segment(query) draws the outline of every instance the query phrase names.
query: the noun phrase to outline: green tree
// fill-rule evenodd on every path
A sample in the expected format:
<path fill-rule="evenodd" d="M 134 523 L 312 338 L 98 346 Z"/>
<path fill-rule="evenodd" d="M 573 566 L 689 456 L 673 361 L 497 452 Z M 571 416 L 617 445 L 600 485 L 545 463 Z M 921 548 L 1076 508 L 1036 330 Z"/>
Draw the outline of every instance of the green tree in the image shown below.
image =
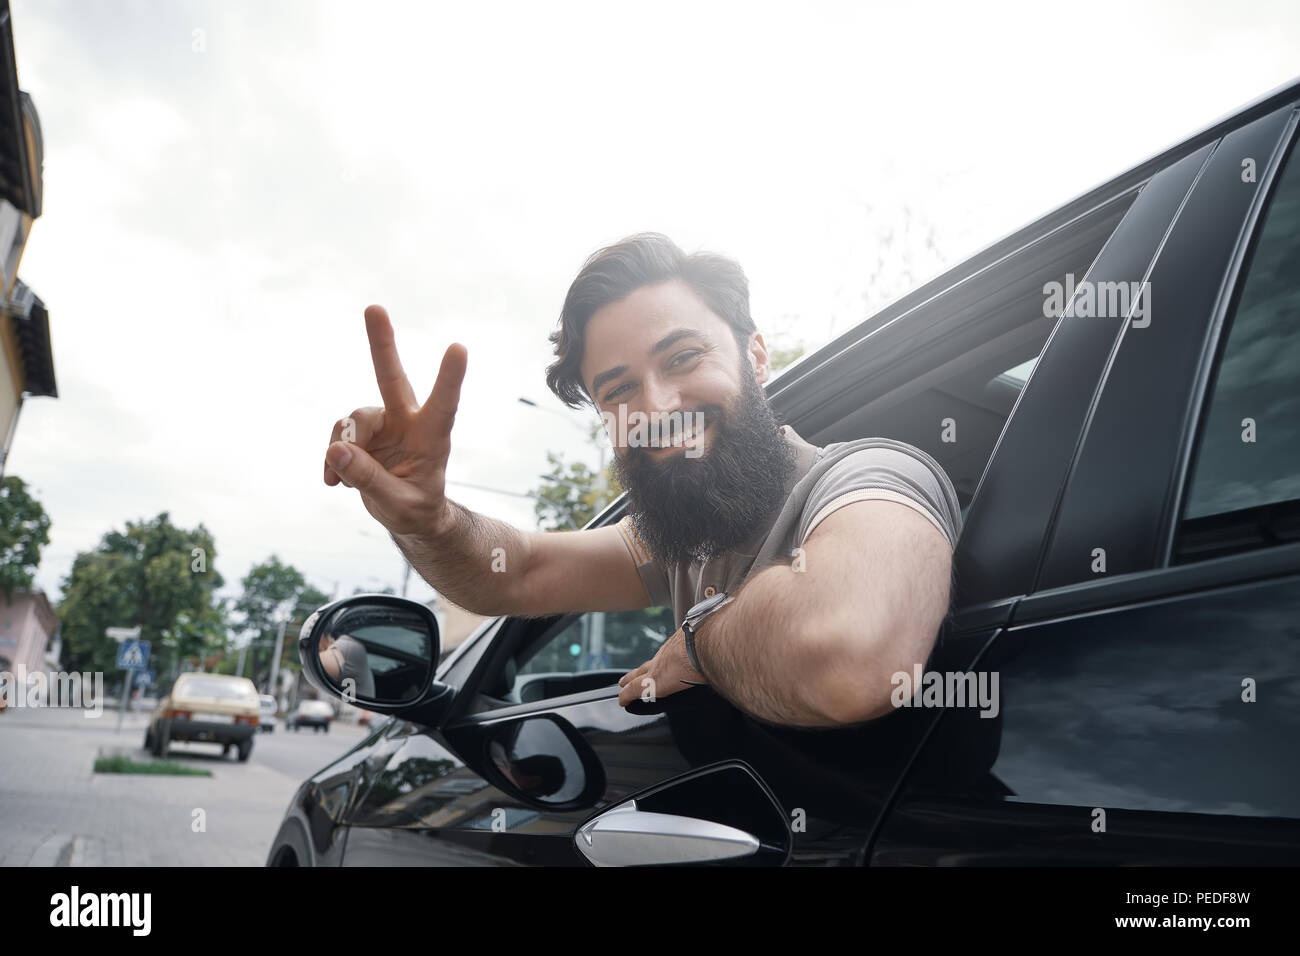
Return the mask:
<path fill-rule="evenodd" d="M 161 683 L 190 659 L 198 661 L 227 647 L 226 607 L 214 594 L 224 583 L 214 566 L 216 552 L 212 534 L 201 524 L 190 530 L 173 525 L 166 511 L 150 521 L 127 522 L 125 531 L 109 531 L 95 550 L 78 554 L 65 580 L 59 614 L 63 629 L 65 658 L 70 669 L 116 673 L 117 643 L 105 636 L 105 628 L 141 626 L 141 639 L 151 641 L 151 667 L 157 671 Z"/>
<path fill-rule="evenodd" d="M 606 468 L 604 489 L 598 482 L 598 473 L 582 462 L 565 464 L 561 455 L 548 451 L 547 458 L 549 467 L 541 485 L 533 491 L 535 512 L 539 530 L 570 530 L 583 528 L 606 505 L 619 496 L 622 492 L 611 463 Z"/>
<path fill-rule="evenodd" d="M 253 567 L 241 581 L 242 593 L 233 605 L 233 612 L 241 618 L 240 630 L 254 635 L 249 644 L 243 673 L 263 688 L 270 679 L 271 664 L 281 618 L 288 617 L 281 653 L 280 670 L 300 671 L 297 652 L 297 639 L 300 628 L 309 615 L 330 599 L 323 592 L 307 583 L 301 572 L 272 555 L 269 559 Z M 223 669 L 235 670 L 232 662 L 223 662 Z"/>
<path fill-rule="evenodd" d="M 41 548 L 49 543 L 50 520 L 40 503 L 28 492 L 26 483 L 16 476 L 6 476 L 0 484 L 0 588 L 7 600 L 11 600 L 15 589 L 31 589 L 35 571 L 39 566 Z"/>
<path fill-rule="evenodd" d="M 786 348 L 777 347 L 770 350 L 769 355 L 770 369 L 773 374 L 791 365 L 805 353 L 805 346 L 801 343 L 794 346 Z"/>

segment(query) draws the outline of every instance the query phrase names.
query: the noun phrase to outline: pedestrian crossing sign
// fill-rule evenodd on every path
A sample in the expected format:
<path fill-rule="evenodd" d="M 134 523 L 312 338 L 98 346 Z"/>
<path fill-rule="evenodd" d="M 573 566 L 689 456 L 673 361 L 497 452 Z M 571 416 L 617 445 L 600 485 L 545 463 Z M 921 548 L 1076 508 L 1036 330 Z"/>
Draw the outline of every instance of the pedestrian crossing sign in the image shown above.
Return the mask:
<path fill-rule="evenodd" d="M 127 669 L 144 669 L 148 664 L 150 649 L 150 642 L 134 640 L 135 641 L 124 641 L 120 647 L 117 660 L 117 667 Z"/>

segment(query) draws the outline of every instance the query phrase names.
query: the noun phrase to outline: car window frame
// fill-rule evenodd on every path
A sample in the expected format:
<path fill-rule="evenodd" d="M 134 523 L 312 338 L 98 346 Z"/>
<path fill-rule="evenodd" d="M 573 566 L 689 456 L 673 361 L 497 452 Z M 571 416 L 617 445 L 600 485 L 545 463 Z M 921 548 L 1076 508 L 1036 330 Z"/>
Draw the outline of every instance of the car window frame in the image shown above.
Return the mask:
<path fill-rule="evenodd" d="M 1073 303 L 1066 303 L 992 451 L 974 495 L 954 557 L 958 590 L 954 597 L 954 620 L 958 629 L 980 629 L 1005 618 L 1017 600 L 1032 590 L 1048 541 L 1051 525 L 1089 414 L 1103 385 L 1114 344 L 1114 332 L 1076 319 L 1066 320 Z M 1150 177 L 1099 203 L 1098 208 L 1135 193 L 1123 216 L 1081 279 L 1092 282 L 1145 276 L 1208 154 L 1208 145 L 1179 158 Z M 1087 366 L 1080 368 L 1080 354 L 1087 358 Z"/>
<path fill-rule="evenodd" d="M 1128 335 L 1142 335 L 1124 322 L 1104 379 L 1097 392 L 1051 526 L 1031 595 L 1104 584 L 1105 579 L 1167 567 L 1168 538 L 1175 515 L 1171 499 L 1182 482 L 1189 428 L 1195 423 L 1210 328 L 1218 323 L 1235 286 L 1229 279 L 1244 240 L 1248 242 L 1266 190 L 1257 188 L 1237 210 L 1237 217 L 1206 239 L 1203 219 L 1241 201 L 1230 195 L 1226 171 L 1235 168 L 1241 149 L 1254 147 L 1271 173 L 1290 138 L 1297 104 L 1291 102 L 1226 132 L 1207 160 L 1146 277 L 1153 282 L 1153 299 L 1158 302 L 1159 288 L 1188 274 L 1192 254 L 1215 255 L 1216 272 L 1208 278 L 1204 313 L 1198 305 L 1181 331 L 1182 356 L 1163 352 L 1160 363 L 1140 363 L 1141 351 L 1123 351 Z M 1106 542 L 1108 570 L 1092 579 L 1066 567 L 1079 563 L 1101 539 Z M 1216 242 L 1221 235 L 1229 238 L 1221 253 L 1201 253 L 1201 243 Z M 1143 422 L 1143 432 L 1115 424 L 1125 414 Z M 1169 343 L 1167 337 L 1138 342 L 1135 348 L 1148 350 L 1158 341 Z M 1096 500 L 1105 496 L 1106 506 L 1099 512 Z M 1181 295 L 1186 285 L 1174 283 Z"/>
<path fill-rule="evenodd" d="M 1259 169 L 1257 190 L 1242 216 L 1233 246 L 1226 258 L 1219 288 L 1205 321 L 1202 345 L 1193 365 L 1191 400 L 1181 417 L 1178 445 L 1166 461 L 1169 471 L 1169 489 L 1164 502 L 1155 551 L 1148 567 L 1052 587 L 1038 587 L 1014 604 L 1008 626 L 1044 623 L 1068 616 L 1111 609 L 1206 589 L 1231 586 L 1295 571 L 1300 565 L 1300 543 L 1275 546 L 1185 563 L 1173 563 L 1173 550 L 1200 426 L 1228 324 L 1245 275 L 1249 252 L 1260 228 L 1280 170 L 1293 149 L 1300 149 L 1300 100 L 1295 100 L 1236 128 L 1242 129 L 1259 120 L 1285 113 L 1265 163 Z"/>
<path fill-rule="evenodd" d="M 1217 560 L 1228 555 L 1180 560 L 1178 545 L 1184 522 L 1184 513 L 1196 473 L 1201 444 L 1201 431 L 1214 400 L 1217 375 L 1225 354 L 1238 307 L 1250 275 L 1250 267 L 1283 172 L 1291 162 L 1300 168 L 1300 101 L 1296 102 L 1278 145 L 1266 168 L 1258 175 L 1259 185 L 1257 200 L 1249 213 L 1225 280 L 1225 291 L 1216 306 L 1194 383 L 1194 396 L 1177 462 L 1177 479 L 1161 540 L 1159 556 L 1162 568 Z M 1248 553 L 1267 549 L 1252 548 L 1239 553 Z"/>

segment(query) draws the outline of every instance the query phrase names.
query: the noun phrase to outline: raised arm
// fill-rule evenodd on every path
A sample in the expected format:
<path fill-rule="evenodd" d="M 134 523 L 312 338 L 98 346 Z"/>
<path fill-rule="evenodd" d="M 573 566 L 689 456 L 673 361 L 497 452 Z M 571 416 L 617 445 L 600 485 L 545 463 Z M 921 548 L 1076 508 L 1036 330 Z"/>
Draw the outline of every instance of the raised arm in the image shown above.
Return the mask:
<path fill-rule="evenodd" d="M 451 435 L 467 363 L 465 346 L 454 344 L 446 350 L 434 388 L 423 406 L 419 406 L 398 357 L 391 324 L 384 308 L 371 305 L 365 314 L 372 358 L 384 406 L 363 408 L 336 422 L 325 458 L 324 483 L 356 487 L 368 512 L 386 528 L 414 568 L 438 592 L 471 612 L 488 615 L 507 614 L 535 617 L 568 611 L 623 610 L 647 606 L 649 600 L 625 545 L 614 527 L 572 532 L 526 532 L 464 508 L 445 496 L 445 475 Z"/>

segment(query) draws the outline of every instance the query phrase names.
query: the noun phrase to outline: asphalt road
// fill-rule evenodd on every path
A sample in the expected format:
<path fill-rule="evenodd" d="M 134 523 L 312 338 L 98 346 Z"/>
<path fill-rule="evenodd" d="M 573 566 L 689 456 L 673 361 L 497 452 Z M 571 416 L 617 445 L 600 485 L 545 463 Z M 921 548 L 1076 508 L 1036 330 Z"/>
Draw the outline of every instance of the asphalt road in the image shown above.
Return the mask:
<path fill-rule="evenodd" d="M 313 730 L 287 731 L 282 723 L 273 732 L 258 732 L 249 760 L 297 780 L 304 780 L 336 759 L 369 734 L 366 728 L 335 722 L 327 733 Z M 169 759 L 199 767 L 211 762 L 238 763 L 235 754 L 223 758 L 221 746 L 216 744 L 177 742 L 169 746 Z M 136 734 L 143 759 L 143 729 Z"/>
<path fill-rule="evenodd" d="M 120 752 L 142 762 L 153 758 L 142 749 L 147 713 L 129 713 L 119 731 L 116 712 L 108 710 L 90 720 L 78 710 L 12 708 L 0 715 L 0 866 L 262 866 L 291 796 L 302 781 L 352 747 L 369 732 L 363 727 L 335 723 L 328 734 L 309 731 L 259 733 L 249 760 L 243 764 L 216 744 L 176 743 L 169 748 L 169 760 L 210 770 L 212 777 L 105 774 L 92 771 L 95 757 Z"/>

